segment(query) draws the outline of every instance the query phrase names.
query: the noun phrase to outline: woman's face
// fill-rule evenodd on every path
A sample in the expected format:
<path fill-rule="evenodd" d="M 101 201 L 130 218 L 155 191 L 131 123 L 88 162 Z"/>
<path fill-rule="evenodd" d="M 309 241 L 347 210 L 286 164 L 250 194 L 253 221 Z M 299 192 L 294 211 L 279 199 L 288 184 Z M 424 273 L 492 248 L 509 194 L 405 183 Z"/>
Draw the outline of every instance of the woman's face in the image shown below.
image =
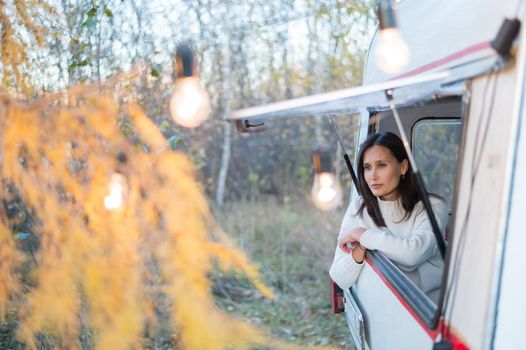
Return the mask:
<path fill-rule="evenodd" d="M 408 169 L 408 161 L 404 159 L 401 163 L 397 160 L 387 148 L 379 145 L 374 145 L 366 150 L 363 157 L 364 177 L 373 195 L 383 200 L 395 200 L 399 197 L 398 188 L 401 175 L 405 175 Z"/>

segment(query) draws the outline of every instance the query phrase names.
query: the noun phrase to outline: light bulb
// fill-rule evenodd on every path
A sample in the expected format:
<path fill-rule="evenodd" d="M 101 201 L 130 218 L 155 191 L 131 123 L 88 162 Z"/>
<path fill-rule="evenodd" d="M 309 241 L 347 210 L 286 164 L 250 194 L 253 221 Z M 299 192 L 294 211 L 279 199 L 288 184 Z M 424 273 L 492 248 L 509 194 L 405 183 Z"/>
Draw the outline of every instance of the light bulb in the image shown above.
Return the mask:
<path fill-rule="evenodd" d="M 208 118 L 211 113 L 210 101 L 207 93 L 200 84 L 200 79 L 194 76 L 178 78 L 175 85 L 175 89 L 170 100 L 170 109 L 171 115 L 175 122 L 184 127 L 191 128 L 199 126 L 204 121 Z"/>
<path fill-rule="evenodd" d="M 342 191 L 341 187 L 334 174 L 326 172 L 324 173 L 315 174 L 314 181 L 311 193 L 311 198 L 313 202 L 318 208 L 322 210 L 329 211 L 334 209 L 341 203 L 342 197 Z"/>
<path fill-rule="evenodd" d="M 124 176 L 118 173 L 114 173 L 111 177 L 108 186 L 108 193 L 104 199 L 104 204 L 107 209 L 112 210 L 117 210 L 121 208 L 127 199 L 128 187 L 126 179 Z"/>
<path fill-rule="evenodd" d="M 395 27 L 380 29 L 378 43 L 375 50 L 375 61 L 378 67 L 386 73 L 391 74 L 395 74 L 401 71 L 409 62 L 410 52 L 408 47 L 401 35 L 399 30 Z"/>

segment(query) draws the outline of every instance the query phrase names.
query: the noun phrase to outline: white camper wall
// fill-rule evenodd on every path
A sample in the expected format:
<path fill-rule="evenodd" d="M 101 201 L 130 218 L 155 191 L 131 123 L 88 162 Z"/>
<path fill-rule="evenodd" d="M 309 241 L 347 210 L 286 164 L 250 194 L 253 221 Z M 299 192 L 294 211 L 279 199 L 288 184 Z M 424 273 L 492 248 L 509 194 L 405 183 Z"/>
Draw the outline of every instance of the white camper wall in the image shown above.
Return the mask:
<path fill-rule="evenodd" d="M 497 86 L 488 85 L 488 92 L 484 94 L 489 77 L 482 77 L 473 81 L 471 103 L 467 122 L 467 132 L 463 158 L 459 159 L 460 182 L 458 188 L 457 207 L 453 214 L 454 226 L 452 246 L 452 257 L 458 256 L 458 260 L 453 258 L 449 267 L 449 279 L 448 284 L 452 284 L 453 292 L 446 314 L 447 318 L 464 341 L 473 349 L 482 349 L 487 342 L 487 327 L 490 317 L 492 286 L 495 280 L 495 270 L 498 238 L 500 234 L 503 207 L 507 201 L 504 181 L 508 159 L 508 141 L 512 134 L 511 121 L 513 109 L 512 97 L 515 85 L 514 70 L 498 73 Z M 494 104 L 491 115 L 488 115 L 492 90 L 496 88 Z M 483 137 L 486 127 L 488 136 Z M 454 270 L 458 268 L 458 274 L 454 275 Z"/>
<path fill-rule="evenodd" d="M 459 259 L 452 261 L 449 270 L 450 284 L 454 269 L 459 268 L 453 287 L 452 302 L 448 306 L 447 316 L 453 326 L 472 349 L 482 349 L 493 348 L 493 341 L 502 258 L 514 260 L 512 256 L 501 255 L 514 250 L 503 250 L 504 239 L 506 231 L 510 196 L 510 178 L 514 169 L 514 163 L 518 118 L 525 118 L 519 114 L 517 106 L 522 96 L 517 93 L 523 89 L 524 48 L 524 35 L 519 45 L 522 49 L 515 65 L 499 73 L 495 84 L 490 82 L 495 78 L 482 77 L 473 81 L 470 110 L 467 120 L 467 134 L 464 157 L 461 161 L 458 206 L 455 214 L 454 240 L 452 244 L 454 257 L 458 254 Z M 517 311 L 521 304 L 519 296 L 509 300 L 508 310 L 512 309 L 517 316 L 521 311 L 524 319 L 524 310 Z M 500 349 L 517 348 L 523 341 L 516 337 L 507 340 L 516 347 L 505 346 Z M 524 284 L 524 277 L 521 281 L 515 281 L 514 286 L 519 287 Z M 502 326 L 497 324 L 501 332 L 507 333 Z M 510 288 L 502 288 L 503 292 L 510 293 Z M 520 279 L 522 274 L 518 274 L 513 277 Z M 491 97 L 495 88 L 495 98 Z M 492 17 L 503 18 L 497 14 Z M 485 128 L 488 134 L 484 137 Z M 479 168 L 475 174 L 475 167 Z"/>
<path fill-rule="evenodd" d="M 509 143 L 510 149 L 509 174 L 505 181 L 507 185 L 508 199 L 508 206 L 504 206 L 503 233 L 499 246 L 502 246 L 502 264 L 497 267 L 501 274 L 494 286 L 496 303 L 492 318 L 495 321 L 490 324 L 493 337 L 492 344 L 494 349 L 526 349 L 524 329 L 526 322 L 526 276 L 524 269 L 526 238 L 525 230 L 526 224 L 526 89 L 526 40 L 523 36 L 516 68 L 518 82 L 514 99 L 514 117 L 512 121 L 513 133 Z"/>
<path fill-rule="evenodd" d="M 526 93 L 524 89 L 519 113 L 520 117 L 520 130 L 517 141 L 517 152 L 514 158 L 514 166 L 512 180 L 509 192 L 510 196 L 509 219 L 505 223 L 506 238 L 504 242 L 502 275 L 499 287 L 499 298 L 495 315 L 496 319 L 495 328 L 496 332 L 495 349 L 504 349 L 517 350 L 526 348 L 524 344 L 526 335 L 524 333 L 526 322 L 526 275 L 524 270 L 526 239 L 525 229 L 526 225 L 526 114 L 525 106 Z M 526 84 L 522 79 L 522 85 Z"/>

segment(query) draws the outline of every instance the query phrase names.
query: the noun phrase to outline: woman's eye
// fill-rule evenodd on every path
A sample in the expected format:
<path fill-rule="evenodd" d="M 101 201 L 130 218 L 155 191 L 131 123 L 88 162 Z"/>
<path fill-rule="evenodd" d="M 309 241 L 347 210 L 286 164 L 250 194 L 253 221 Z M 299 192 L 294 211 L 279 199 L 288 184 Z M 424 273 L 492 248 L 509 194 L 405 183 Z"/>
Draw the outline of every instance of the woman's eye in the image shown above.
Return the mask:
<path fill-rule="evenodd" d="M 364 167 L 365 170 L 370 170 L 371 168 L 371 166 L 369 165 L 367 165 L 365 166 Z"/>
<path fill-rule="evenodd" d="M 386 166 L 386 164 L 382 163 L 381 163 L 377 165 L 379 166 L 377 167 L 382 168 Z"/>

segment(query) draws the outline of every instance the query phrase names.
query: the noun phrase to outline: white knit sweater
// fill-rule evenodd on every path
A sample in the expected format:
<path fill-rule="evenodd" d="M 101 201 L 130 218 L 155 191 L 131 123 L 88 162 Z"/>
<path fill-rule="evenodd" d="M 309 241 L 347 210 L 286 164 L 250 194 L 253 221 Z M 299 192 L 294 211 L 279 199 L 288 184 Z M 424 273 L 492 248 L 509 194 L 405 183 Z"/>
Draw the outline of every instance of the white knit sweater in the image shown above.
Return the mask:
<path fill-rule="evenodd" d="M 416 286 L 429 295 L 439 289 L 443 267 L 443 261 L 437 248 L 437 244 L 429 220 L 421 202 L 417 203 L 410 217 L 402 221 L 404 213 L 400 200 L 392 201 L 377 200 L 387 227 L 377 227 L 364 208 L 363 217 L 356 213 L 362 202 L 362 198 L 358 197 L 349 204 L 340 228 L 339 238 L 348 233 L 354 228 L 363 227 L 367 229 L 363 234 L 360 240 L 361 245 L 370 250 L 377 250 L 397 265 Z M 357 280 L 363 265 L 355 262 L 351 254 L 347 254 L 337 247 L 336 248 L 334 259 L 329 273 L 333 280 L 343 289 L 351 287 Z M 448 209 L 445 202 L 435 197 L 429 197 L 440 229 L 444 235 L 448 219 Z"/>

